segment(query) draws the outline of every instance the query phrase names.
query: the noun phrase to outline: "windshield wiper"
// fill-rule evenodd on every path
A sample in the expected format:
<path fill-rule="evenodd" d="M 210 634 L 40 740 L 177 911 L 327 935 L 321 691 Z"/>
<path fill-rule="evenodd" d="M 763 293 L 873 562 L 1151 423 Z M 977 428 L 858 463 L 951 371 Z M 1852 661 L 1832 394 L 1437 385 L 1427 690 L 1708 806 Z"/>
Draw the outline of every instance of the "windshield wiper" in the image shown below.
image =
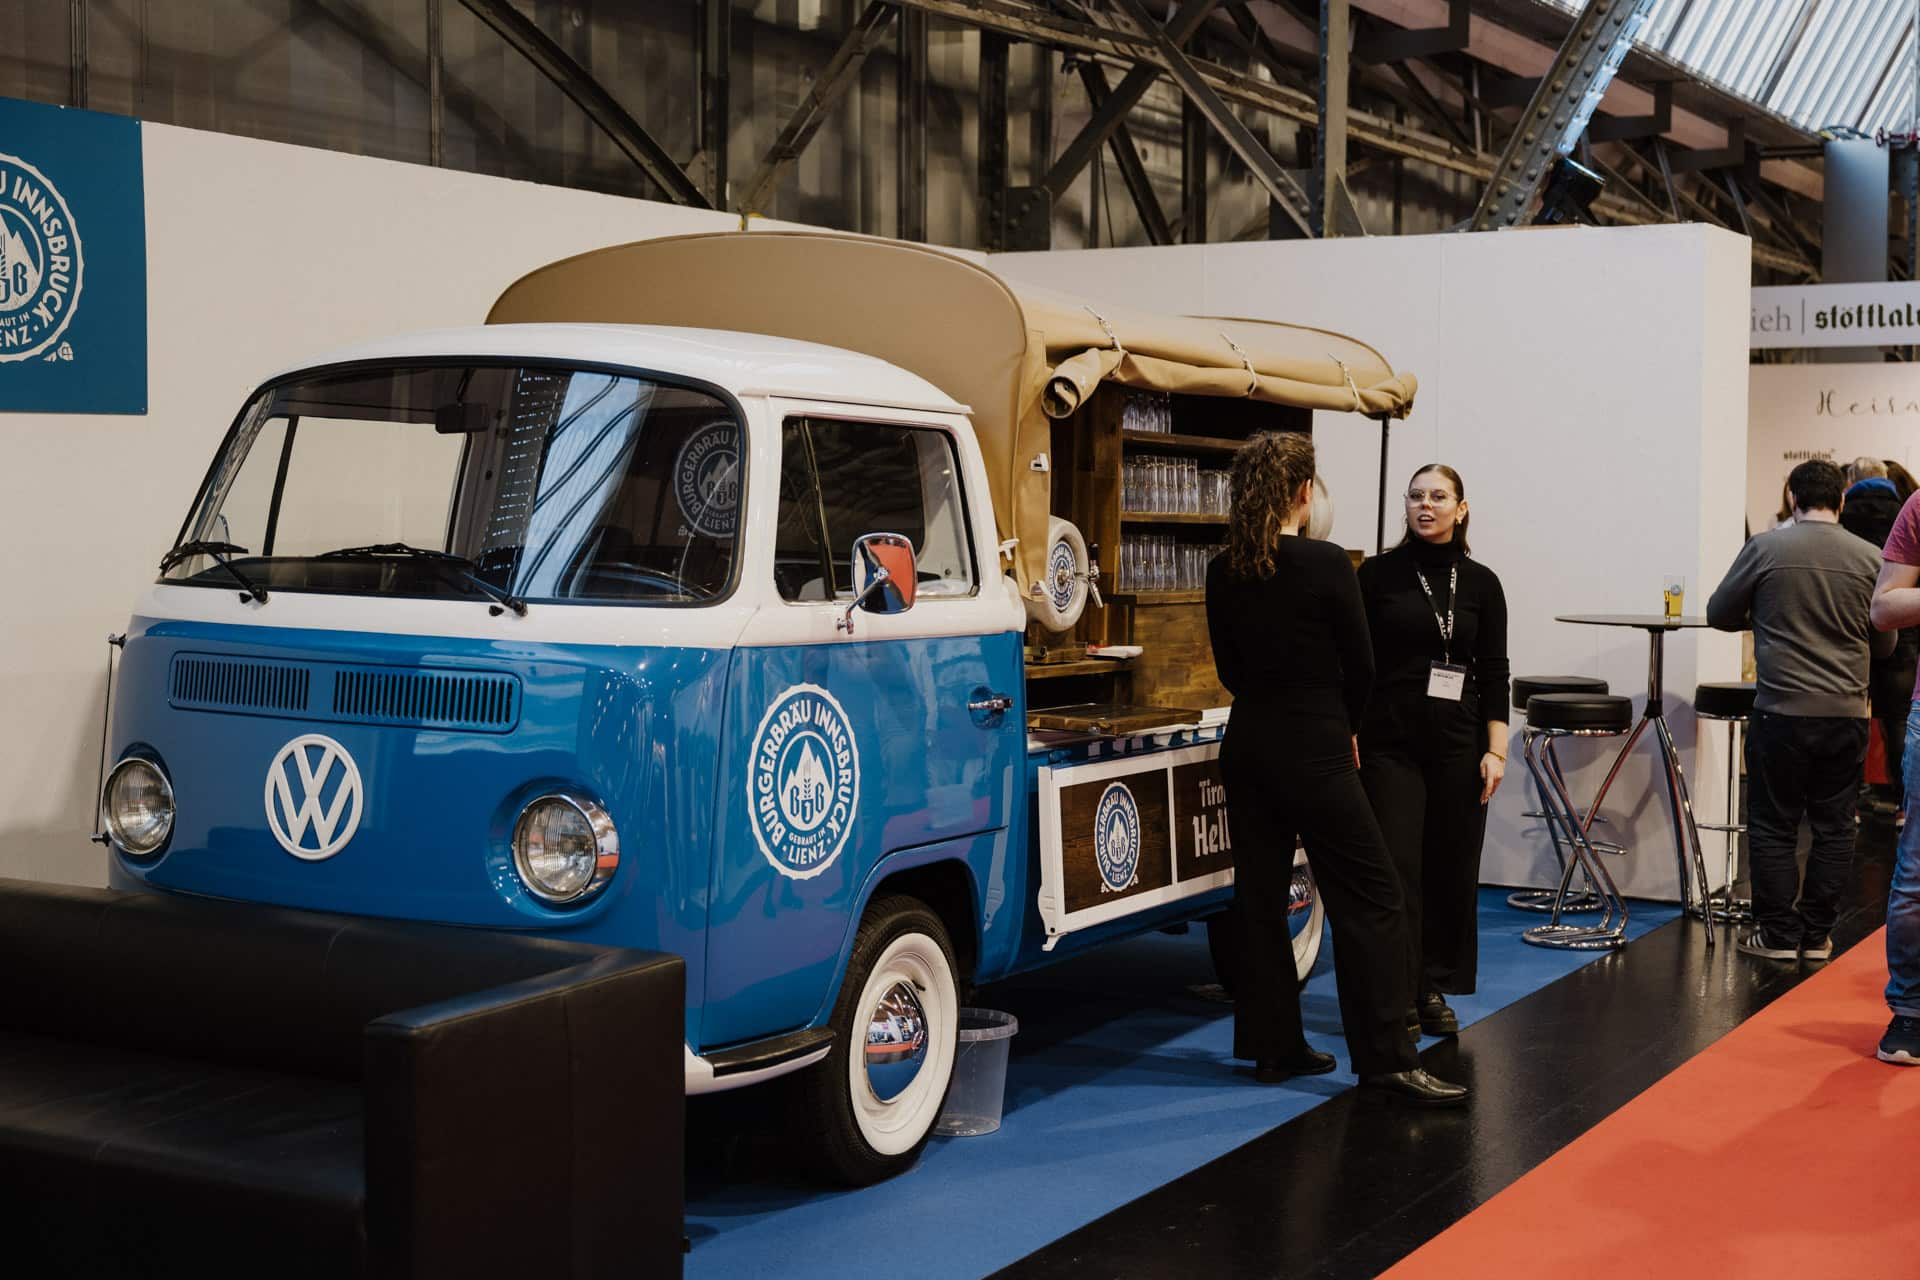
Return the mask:
<path fill-rule="evenodd" d="M 330 550 L 313 558 L 318 559 L 384 556 L 398 556 L 426 560 L 448 576 L 475 588 L 499 603 L 490 607 L 490 612 L 496 616 L 510 608 L 517 616 L 526 616 L 527 604 L 515 595 L 486 581 L 474 572 L 476 565 L 471 559 L 453 553 L 418 547 L 400 541 Z"/>
<path fill-rule="evenodd" d="M 244 590 L 243 599 L 250 598 L 257 603 L 265 604 L 269 597 L 266 591 L 244 575 L 224 557 L 229 554 L 250 555 L 247 548 L 226 541 L 195 540 L 177 545 L 164 555 L 158 569 L 163 575 L 182 561 L 195 555 L 206 555 L 234 579 Z"/>

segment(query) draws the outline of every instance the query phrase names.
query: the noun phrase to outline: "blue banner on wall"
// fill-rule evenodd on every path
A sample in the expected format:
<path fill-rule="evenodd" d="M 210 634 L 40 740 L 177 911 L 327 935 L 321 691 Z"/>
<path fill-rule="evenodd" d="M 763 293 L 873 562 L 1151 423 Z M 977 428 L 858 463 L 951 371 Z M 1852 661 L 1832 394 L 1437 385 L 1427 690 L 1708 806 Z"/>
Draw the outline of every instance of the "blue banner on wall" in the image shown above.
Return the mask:
<path fill-rule="evenodd" d="M 133 119 L 0 98 L 0 412 L 145 413 L 147 408 L 146 270 L 143 171 L 140 124 Z"/>

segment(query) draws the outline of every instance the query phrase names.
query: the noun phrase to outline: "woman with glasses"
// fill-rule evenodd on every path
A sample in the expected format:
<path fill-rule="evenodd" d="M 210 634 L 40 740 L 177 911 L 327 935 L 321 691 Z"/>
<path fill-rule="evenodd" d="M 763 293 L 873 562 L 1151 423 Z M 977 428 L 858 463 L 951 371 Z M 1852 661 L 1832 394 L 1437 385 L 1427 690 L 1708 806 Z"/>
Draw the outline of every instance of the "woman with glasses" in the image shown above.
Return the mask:
<path fill-rule="evenodd" d="M 1255 1078 L 1264 1084 L 1333 1070 L 1334 1058 L 1310 1049 L 1304 1038 L 1287 914 L 1295 840 L 1303 844 L 1332 925 L 1340 1010 L 1352 1065 L 1362 1085 L 1422 1106 L 1460 1106 L 1468 1092 L 1421 1070 L 1404 1016 L 1413 995 L 1403 957 L 1409 947 L 1399 879 L 1359 779 L 1352 726 L 1366 701 L 1373 672 L 1363 606 L 1352 568 L 1342 548 L 1302 536 L 1311 508 L 1315 457 L 1310 437 L 1295 433 L 1260 435 L 1238 451 L 1233 461 L 1227 549 L 1207 567 L 1206 608 L 1217 673 L 1235 701 L 1220 756 L 1236 850 L 1234 922 L 1238 946 L 1233 1057 L 1255 1060 Z"/>
<path fill-rule="evenodd" d="M 1432 463 L 1416 472 L 1405 491 L 1407 534 L 1396 548 L 1361 565 L 1358 576 L 1373 644 L 1377 683 L 1358 732 L 1362 780 L 1402 879 L 1411 945 L 1405 959 L 1415 1000 L 1407 1024 L 1430 1035 L 1453 1035 L 1459 1024 L 1444 995 L 1473 993 L 1477 977 L 1477 893 L 1487 805 L 1504 777 L 1508 738 L 1507 606 L 1500 581 L 1491 569 L 1468 557 L 1468 506 L 1461 476 L 1451 467 Z"/>

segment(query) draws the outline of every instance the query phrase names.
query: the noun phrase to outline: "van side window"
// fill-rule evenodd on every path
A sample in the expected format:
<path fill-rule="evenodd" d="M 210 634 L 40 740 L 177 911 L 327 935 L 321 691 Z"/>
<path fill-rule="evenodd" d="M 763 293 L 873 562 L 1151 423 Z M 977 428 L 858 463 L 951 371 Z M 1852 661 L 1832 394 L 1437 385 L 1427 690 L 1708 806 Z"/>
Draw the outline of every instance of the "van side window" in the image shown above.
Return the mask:
<path fill-rule="evenodd" d="M 956 453 L 948 434 L 934 429 L 797 417 L 783 424 L 780 496 L 775 551 L 775 579 L 782 598 L 793 602 L 851 598 L 850 559 L 854 539 L 869 532 L 904 534 L 915 548 L 921 598 L 972 595 L 976 577 Z"/>

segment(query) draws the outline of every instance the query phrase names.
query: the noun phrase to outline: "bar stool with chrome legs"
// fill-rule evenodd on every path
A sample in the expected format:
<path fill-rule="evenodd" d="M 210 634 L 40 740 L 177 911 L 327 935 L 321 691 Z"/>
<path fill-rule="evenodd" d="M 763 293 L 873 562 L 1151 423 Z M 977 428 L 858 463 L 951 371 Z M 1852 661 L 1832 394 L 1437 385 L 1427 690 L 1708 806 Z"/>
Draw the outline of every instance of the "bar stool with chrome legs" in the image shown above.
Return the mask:
<path fill-rule="evenodd" d="M 1699 830 L 1724 833 L 1727 846 L 1727 873 L 1725 888 L 1708 895 L 1707 914 L 1716 923 L 1743 923 L 1753 920 L 1751 898 L 1734 897 L 1739 843 L 1747 828 L 1739 819 L 1739 789 L 1743 728 L 1750 719 L 1755 697 L 1755 684 L 1751 682 L 1703 683 L 1697 686 L 1694 703 L 1697 719 L 1705 721 L 1721 721 L 1729 724 L 1729 749 L 1727 814 L 1725 823 L 1697 823 Z"/>
<path fill-rule="evenodd" d="M 1531 697 L 1538 694 L 1554 693 L 1607 694 L 1610 688 L 1605 680 L 1591 676 L 1515 676 L 1511 683 L 1513 708 L 1524 712 Z M 1548 789 L 1536 751 L 1543 738 L 1543 731 L 1527 728 L 1522 733 L 1522 756 L 1543 805 Z M 1507 900 L 1509 907 L 1543 913 L 1552 911 L 1559 895 L 1556 889 L 1523 889 L 1509 894 Z M 1545 820 L 1557 865 L 1564 872 L 1567 862 L 1566 844 L 1555 815 L 1548 808 L 1524 811 L 1523 817 Z M 1562 915 L 1600 910 L 1600 897 L 1589 880 L 1579 892 L 1569 896 L 1559 909 Z M 1597 841 L 1604 848 L 1619 849 Z"/>
<path fill-rule="evenodd" d="M 1565 737 L 1625 736 L 1633 725 L 1633 703 L 1628 697 L 1608 694 L 1553 693 L 1531 695 L 1527 707 L 1527 732 L 1539 734 L 1544 744 L 1537 752 L 1547 784 L 1543 799 L 1568 842 L 1570 858 L 1564 867 L 1549 922 L 1523 931 L 1524 942 L 1543 947 L 1578 950 L 1606 950 L 1625 946 L 1628 908 L 1588 833 L 1592 812 L 1583 815 L 1572 799 L 1555 751 L 1558 740 Z M 1600 899 L 1602 915 L 1598 923 L 1579 925 L 1561 923 L 1576 869 L 1585 875 Z"/>

